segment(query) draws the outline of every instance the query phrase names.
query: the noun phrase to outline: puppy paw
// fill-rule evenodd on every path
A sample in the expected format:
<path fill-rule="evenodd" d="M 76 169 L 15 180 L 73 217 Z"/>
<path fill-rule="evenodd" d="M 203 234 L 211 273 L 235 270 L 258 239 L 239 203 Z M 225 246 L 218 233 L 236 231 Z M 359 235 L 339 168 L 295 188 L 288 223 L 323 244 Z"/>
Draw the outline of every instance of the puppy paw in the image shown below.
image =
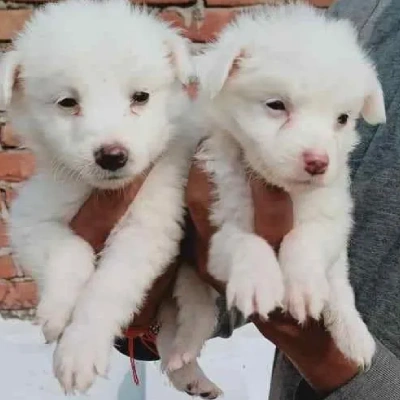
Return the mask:
<path fill-rule="evenodd" d="M 198 396 L 205 399 L 215 399 L 223 394 L 223 393 L 219 387 L 206 377 L 196 361 L 194 361 L 173 372 L 168 373 L 168 377 L 173 385 L 178 391 L 185 392 L 192 396 Z"/>
<path fill-rule="evenodd" d="M 370 367 L 376 348 L 375 340 L 370 333 L 367 327 L 358 314 L 354 313 L 354 318 L 345 320 L 338 318 L 337 320 L 328 322 L 328 329 L 339 350 L 349 359 L 356 363 L 362 370 L 367 369 Z"/>
<path fill-rule="evenodd" d="M 181 368 L 185 365 L 188 364 L 193 361 L 197 358 L 198 352 L 196 351 L 190 351 L 182 352 L 176 351 L 171 355 L 167 363 L 166 368 L 167 371 L 175 371 Z"/>
<path fill-rule="evenodd" d="M 109 364 L 109 360 L 112 347 L 112 339 L 104 334 L 101 330 L 94 330 L 86 326 L 72 323 L 64 332 L 55 350 L 53 362 L 54 374 L 67 394 L 72 394 L 76 392 L 84 393 L 90 388 L 97 375 L 106 376 Z"/>
<path fill-rule="evenodd" d="M 236 306 L 246 318 L 255 312 L 267 320 L 269 313 L 277 307 L 281 306 L 284 293 L 284 288 L 281 271 L 278 262 L 272 249 L 264 240 L 255 236 L 251 236 L 233 253 L 231 273 L 228 281 L 226 290 L 228 307 Z"/>
<path fill-rule="evenodd" d="M 295 319 L 301 323 L 306 321 L 307 317 L 311 317 L 318 320 L 328 300 L 329 294 L 329 288 L 327 279 L 323 276 L 318 276 L 307 274 L 307 276 L 297 277 L 286 277 L 285 295 L 283 304 L 283 308 L 292 315 Z"/>
<path fill-rule="evenodd" d="M 47 343 L 51 343 L 58 340 L 68 323 L 70 319 L 72 308 L 70 305 L 60 301 L 56 298 L 46 296 L 39 303 L 36 313 L 36 324 L 40 325 L 44 336 Z"/>
<path fill-rule="evenodd" d="M 188 384 L 187 384 L 185 392 L 191 396 L 198 396 L 205 399 L 216 399 L 224 393 L 212 382 L 206 378 L 204 379 L 196 380 Z"/>

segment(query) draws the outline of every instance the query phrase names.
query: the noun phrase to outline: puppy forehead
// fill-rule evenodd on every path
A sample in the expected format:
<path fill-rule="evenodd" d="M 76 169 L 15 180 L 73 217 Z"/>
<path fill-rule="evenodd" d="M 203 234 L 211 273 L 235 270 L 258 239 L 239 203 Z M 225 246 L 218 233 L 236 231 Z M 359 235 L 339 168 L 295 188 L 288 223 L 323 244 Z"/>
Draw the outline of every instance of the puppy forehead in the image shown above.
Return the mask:
<path fill-rule="evenodd" d="M 46 51 L 42 53 L 38 52 L 32 56 L 25 54 L 22 59 L 22 67 L 21 74 L 28 82 L 29 79 L 63 81 L 73 86 L 82 83 L 87 87 L 92 84 L 107 83 L 123 84 L 128 85 L 133 84 L 155 87 L 169 82 L 173 76 L 172 70 L 167 54 L 164 50 L 165 55 L 161 53 L 162 49 L 154 55 L 140 46 L 122 46 L 118 49 L 105 43 L 101 45 L 87 46 L 84 41 L 75 44 L 72 41 L 60 48 L 54 48 L 50 54 Z"/>
<path fill-rule="evenodd" d="M 255 97 L 272 97 L 277 96 L 289 100 L 294 104 L 299 104 L 324 102 L 326 107 L 347 107 L 352 108 L 360 105 L 368 90 L 368 66 L 362 63 L 343 63 L 339 60 L 332 60 L 332 62 L 323 58 L 323 54 L 316 57 L 310 58 L 308 53 L 304 57 L 298 56 L 292 59 L 278 56 L 265 58 L 261 57 L 250 58 L 244 61 L 242 73 L 237 76 L 237 82 L 242 90 L 253 91 Z"/>
<path fill-rule="evenodd" d="M 358 41 L 357 33 L 349 22 L 329 19 L 322 13 L 307 5 L 290 5 L 273 8 L 269 7 L 255 15 L 243 15 L 237 23 L 227 28 L 220 41 L 221 46 L 232 43 L 235 36 L 240 43 L 241 49 L 247 56 L 242 60 L 243 71 L 251 79 L 250 75 L 261 83 L 258 90 L 262 90 L 262 81 L 268 86 L 274 86 L 274 81 L 277 89 L 286 90 L 291 97 L 322 96 L 331 97 L 333 102 L 342 102 L 344 98 L 350 99 L 364 97 L 367 84 L 367 78 L 371 70 L 371 65 Z"/>
<path fill-rule="evenodd" d="M 250 47 L 249 54 L 249 65 L 260 66 L 266 75 L 276 76 L 286 80 L 292 88 L 299 87 L 308 88 L 309 92 L 325 92 L 340 88 L 344 86 L 351 90 L 361 91 L 371 67 L 359 47 L 338 38 L 334 41 L 328 36 L 325 41 L 323 35 L 317 38 L 301 38 L 301 34 L 296 35 L 295 33 L 275 43 L 267 42 L 258 46 Z M 317 30 L 314 36 L 318 36 Z"/>
<path fill-rule="evenodd" d="M 37 12 L 20 36 L 15 40 L 15 47 L 20 52 L 24 69 L 26 74 L 38 76 L 53 75 L 67 71 L 70 75 L 95 74 L 102 75 L 110 73 L 116 75 L 121 78 L 145 71 L 156 75 L 168 69 L 166 38 L 173 33 L 168 27 L 144 11 L 134 7 L 124 0 L 116 0 L 100 2 L 90 1 L 71 0 L 66 2 L 45 7 L 42 11 Z"/>

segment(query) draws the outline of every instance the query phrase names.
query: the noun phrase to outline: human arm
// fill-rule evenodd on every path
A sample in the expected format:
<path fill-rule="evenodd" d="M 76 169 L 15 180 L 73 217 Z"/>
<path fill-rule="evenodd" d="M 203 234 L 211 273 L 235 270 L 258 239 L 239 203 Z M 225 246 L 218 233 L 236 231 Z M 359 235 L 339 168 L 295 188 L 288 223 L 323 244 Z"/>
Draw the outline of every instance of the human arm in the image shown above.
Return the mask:
<path fill-rule="evenodd" d="M 92 246 L 96 253 L 102 252 L 109 234 L 126 212 L 142 185 L 146 177 L 144 173 L 121 191 L 117 190 L 113 191 L 94 190 L 80 209 L 71 221 L 70 226 L 73 231 Z M 142 307 L 139 313 L 135 315 L 132 324 L 135 328 L 144 330 L 154 323 L 159 305 L 169 289 L 175 277 L 175 269 L 173 264 L 155 282 L 147 294 L 145 303 Z"/>
<path fill-rule="evenodd" d="M 358 374 L 357 365 L 346 360 L 324 327 L 315 321 L 310 320 L 302 327 L 296 321 L 280 312 L 272 314 L 268 322 L 264 322 L 254 317 L 253 321 L 264 336 L 273 343 L 288 357 L 315 392 L 325 396 L 330 393 L 331 400 L 341 399 L 341 397 L 331 397 L 348 389 L 351 394 L 353 385 L 367 378 L 379 381 L 382 377 L 380 371 L 385 370 L 388 366 L 382 366 L 379 355 L 382 348 L 378 346 L 378 352 L 369 371 Z M 255 205 L 256 212 L 255 225 L 256 232 L 276 245 L 291 227 L 291 201 L 284 192 L 270 191 L 263 185 L 255 180 L 252 185 L 253 199 L 265 205 L 262 207 Z M 210 204 L 210 197 L 211 187 L 207 177 L 198 167 L 194 166 L 190 174 L 187 195 L 188 206 L 197 229 L 198 266 L 203 277 L 221 291 L 223 287 L 222 282 L 217 282 L 209 276 L 206 269 L 207 249 L 206 243 L 213 230 L 208 220 L 208 208 Z M 384 356 L 385 363 L 389 362 L 391 367 L 399 375 L 398 360 L 393 357 Z M 387 391 L 382 393 L 382 399 L 393 399 L 397 397 L 387 397 Z M 369 398 L 361 395 L 360 399 Z M 386 387 L 391 382 L 386 381 Z"/>
<path fill-rule="evenodd" d="M 400 360 L 386 347 L 381 342 L 377 341 L 376 351 L 371 368 L 367 371 L 361 372 L 357 374 L 344 385 L 340 385 L 327 395 L 321 395 L 311 388 L 307 381 L 303 380 L 298 387 L 294 400 L 361 400 L 368 399 L 397 400 L 400 396 Z"/>

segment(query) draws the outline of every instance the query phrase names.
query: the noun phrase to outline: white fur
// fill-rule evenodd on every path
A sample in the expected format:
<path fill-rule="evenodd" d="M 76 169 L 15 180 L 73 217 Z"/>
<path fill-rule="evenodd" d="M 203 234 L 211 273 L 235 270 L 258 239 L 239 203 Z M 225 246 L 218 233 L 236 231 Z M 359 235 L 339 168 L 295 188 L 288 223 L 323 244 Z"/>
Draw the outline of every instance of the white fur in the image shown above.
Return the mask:
<path fill-rule="evenodd" d="M 375 348 L 374 340 L 355 308 L 354 295 L 348 279 L 347 243 L 352 223 L 352 201 L 349 190 L 348 155 L 358 141 L 354 123 L 361 114 L 369 123 L 385 122 L 385 111 L 382 90 L 372 63 L 357 42 L 357 35 L 350 23 L 327 18 L 320 12 L 307 5 L 295 4 L 259 9 L 253 14 L 244 14 L 224 30 L 217 41 L 198 60 L 202 86 L 199 102 L 200 119 L 209 122 L 206 128 L 210 137 L 205 143 L 199 157 L 216 185 L 215 201 L 212 208 L 212 221 L 219 230 L 212 238 L 208 271 L 216 278 L 226 282 L 228 302 L 238 307 L 246 316 L 256 312 L 265 317 L 280 303 L 300 322 L 304 322 L 307 316 L 318 318 L 322 315 L 335 341 L 345 355 L 363 367 L 370 365 Z M 294 228 L 284 239 L 277 259 L 270 245 L 254 234 L 252 202 L 245 172 L 247 166 L 270 184 L 282 187 L 291 194 L 294 210 Z M 302 153 L 308 150 L 327 153 L 330 161 L 325 175 L 311 176 L 303 169 Z M 265 104 L 271 100 L 281 100 L 286 110 L 272 110 Z M 343 113 L 349 113 L 347 125 L 341 126 L 336 119 Z"/>
<path fill-rule="evenodd" d="M 14 42 L 14 50 L 6 55 L 0 67 L 0 101 L 8 108 L 13 125 L 25 141 L 34 150 L 37 160 L 37 173 L 22 189 L 11 210 L 10 230 L 12 245 L 19 262 L 40 284 L 40 302 L 37 314 L 47 341 L 58 341 L 54 356 L 54 372 L 67 393 L 87 390 L 97 375 L 106 375 L 114 338 L 140 308 L 147 290 L 175 257 L 182 234 L 184 188 L 190 160 L 198 139 L 187 128 L 182 136 L 177 128 L 180 114 L 186 111 L 189 101 L 182 87 L 191 81 L 192 69 L 187 43 L 177 32 L 142 9 L 132 7 L 128 1 L 118 0 L 101 1 L 69 0 L 61 3 L 49 5 L 37 12 Z M 120 189 L 144 172 L 151 164 L 155 164 L 129 209 L 110 235 L 100 259 L 96 261 L 93 249 L 70 229 L 68 224 L 94 188 Z M 98 147 L 116 142 L 130 151 L 127 165 L 115 172 L 104 171 L 95 164 L 94 153 Z M 202 371 L 184 365 L 180 376 L 172 377 L 176 387 L 185 386 L 187 379 L 197 381 Z M 79 112 L 70 112 L 57 105 L 58 101 L 66 97 L 77 98 Z M 131 105 L 131 96 L 136 91 L 150 92 L 150 100 L 144 105 Z M 184 323 L 179 329 L 187 336 Z"/>
<path fill-rule="evenodd" d="M 157 344 L 162 362 L 162 367 L 166 372 L 171 382 L 177 390 L 185 392 L 194 396 L 200 396 L 213 400 L 223 393 L 214 383 L 207 378 L 196 360 L 205 341 L 212 335 L 216 322 L 216 292 L 203 282 L 199 278 L 194 270 L 187 266 L 183 266 L 179 273 L 174 292 L 174 299 L 162 305 L 159 318 L 162 329 L 160 331 L 157 338 Z"/>
<path fill-rule="evenodd" d="M 269 311 L 280 305 L 280 300 L 283 295 L 283 284 L 280 269 L 273 250 L 266 242 L 253 233 L 253 209 L 248 185 L 241 161 L 241 153 L 233 140 L 227 134 L 221 134 L 207 140 L 203 145 L 203 150 L 198 156 L 205 164 L 208 172 L 212 177 L 217 189 L 211 215 L 213 225 L 221 228 L 213 235 L 210 248 L 208 270 L 215 278 L 223 282 L 227 282 L 227 298 L 228 306 L 237 306 L 246 317 L 253 313 L 255 303 L 261 316 L 267 317 Z"/>

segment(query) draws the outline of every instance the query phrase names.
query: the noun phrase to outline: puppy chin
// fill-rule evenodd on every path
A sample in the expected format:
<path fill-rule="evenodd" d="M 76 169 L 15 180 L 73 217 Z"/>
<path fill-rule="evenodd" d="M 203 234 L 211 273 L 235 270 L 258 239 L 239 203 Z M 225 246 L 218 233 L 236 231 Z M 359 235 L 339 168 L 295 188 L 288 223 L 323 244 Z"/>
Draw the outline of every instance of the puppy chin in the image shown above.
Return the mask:
<path fill-rule="evenodd" d="M 327 185 L 334 180 L 334 176 L 328 172 L 329 173 L 313 176 L 303 175 L 288 177 L 285 180 L 286 184 L 284 186 L 293 188 L 298 189 L 309 189 L 313 187 L 317 188 L 318 187 L 322 187 Z"/>
<path fill-rule="evenodd" d="M 90 183 L 90 185 L 97 189 L 108 190 L 116 190 L 121 189 L 126 186 L 132 181 L 133 181 L 135 177 L 121 177 L 123 178 L 115 177 L 116 178 L 110 177 L 112 178 L 98 179 L 91 179 L 89 183 Z"/>
<path fill-rule="evenodd" d="M 113 174 L 104 174 L 104 176 L 99 176 L 99 174 L 88 174 L 85 176 L 81 175 L 83 180 L 88 184 L 94 188 L 98 189 L 107 190 L 116 190 L 121 189 L 127 185 L 134 180 L 137 174 L 119 173 Z"/>

